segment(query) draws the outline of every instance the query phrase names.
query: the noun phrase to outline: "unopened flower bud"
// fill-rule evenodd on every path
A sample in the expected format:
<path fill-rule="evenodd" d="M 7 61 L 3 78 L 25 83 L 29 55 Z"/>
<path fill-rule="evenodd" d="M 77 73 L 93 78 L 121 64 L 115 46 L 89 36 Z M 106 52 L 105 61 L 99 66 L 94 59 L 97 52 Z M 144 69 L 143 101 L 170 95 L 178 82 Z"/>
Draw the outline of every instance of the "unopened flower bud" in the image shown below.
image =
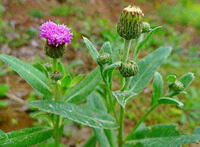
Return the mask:
<path fill-rule="evenodd" d="M 144 32 L 145 33 L 150 31 L 151 29 L 150 24 L 146 22 L 142 22 L 142 32 Z"/>
<path fill-rule="evenodd" d="M 61 73 L 56 71 L 56 72 L 51 73 L 51 75 L 50 75 L 52 80 L 57 81 L 61 79 L 63 77 Z"/>
<path fill-rule="evenodd" d="M 141 20 L 143 15 L 144 15 L 142 11 L 139 7 L 129 5 L 128 7 L 124 8 L 124 9 L 121 14 L 120 19 L 117 26 L 117 31 L 119 35 L 123 38 L 128 40 L 138 38 L 140 35 L 142 31 L 142 24 Z"/>
<path fill-rule="evenodd" d="M 108 53 L 102 53 L 102 55 L 101 53 L 97 59 L 97 63 L 100 65 L 104 65 L 107 64 L 111 62 L 111 55 Z"/>
<path fill-rule="evenodd" d="M 172 90 L 176 91 L 180 91 L 184 90 L 184 86 L 183 83 L 177 80 L 175 82 L 169 85 L 169 88 Z"/>
<path fill-rule="evenodd" d="M 122 63 L 119 69 L 120 74 L 124 77 L 130 77 L 134 76 L 138 73 L 139 69 L 138 65 L 133 61 L 129 61 L 126 63 Z"/>
<path fill-rule="evenodd" d="M 65 44 L 62 44 L 57 46 L 48 44 L 47 42 L 45 45 L 45 54 L 51 58 L 59 58 L 63 56 L 65 51 Z"/>

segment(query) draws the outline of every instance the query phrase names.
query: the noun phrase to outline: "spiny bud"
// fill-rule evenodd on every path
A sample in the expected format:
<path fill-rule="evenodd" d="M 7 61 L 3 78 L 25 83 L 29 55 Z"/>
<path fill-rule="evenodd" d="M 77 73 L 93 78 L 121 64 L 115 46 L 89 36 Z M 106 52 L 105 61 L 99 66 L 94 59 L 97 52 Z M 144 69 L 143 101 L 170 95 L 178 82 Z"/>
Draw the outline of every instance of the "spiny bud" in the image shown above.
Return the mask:
<path fill-rule="evenodd" d="M 59 46 L 53 45 L 51 45 L 47 43 L 45 45 L 45 54 L 51 58 L 61 58 L 64 54 L 65 50 L 64 46 L 65 48 L 65 44 L 57 45 Z"/>
<path fill-rule="evenodd" d="M 97 59 L 97 63 L 100 65 L 104 65 L 107 64 L 111 62 L 111 55 L 108 53 L 102 53 L 102 55 L 101 53 Z"/>
<path fill-rule="evenodd" d="M 150 31 L 151 29 L 150 24 L 146 22 L 142 22 L 142 32 L 145 33 Z"/>
<path fill-rule="evenodd" d="M 169 85 L 169 88 L 172 90 L 176 91 L 180 91 L 184 90 L 184 86 L 183 83 L 177 80 L 175 82 Z"/>
<path fill-rule="evenodd" d="M 52 80 L 57 81 L 61 79 L 62 78 L 62 74 L 61 73 L 56 71 L 57 72 L 52 72 L 51 75 L 50 75 Z"/>
<path fill-rule="evenodd" d="M 142 11 L 139 7 L 129 5 L 128 7 L 124 8 L 124 9 L 121 14 L 120 19 L 117 26 L 117 31 L 119 35 L 123 38 L 128 40 L 138 38 L 140 35 L 142 31 L 142 24 L 141 20 L 143 15 L 144 15 Z"/>
<path fill-rule="evenodd" d="M 126 63 L 122 63 L 119 69 L 120 74 L 124 77 L 130 77 L 134 76 L 138 73 L 139 69 L 138 65 L 133 61 L 129 61 Z"/>

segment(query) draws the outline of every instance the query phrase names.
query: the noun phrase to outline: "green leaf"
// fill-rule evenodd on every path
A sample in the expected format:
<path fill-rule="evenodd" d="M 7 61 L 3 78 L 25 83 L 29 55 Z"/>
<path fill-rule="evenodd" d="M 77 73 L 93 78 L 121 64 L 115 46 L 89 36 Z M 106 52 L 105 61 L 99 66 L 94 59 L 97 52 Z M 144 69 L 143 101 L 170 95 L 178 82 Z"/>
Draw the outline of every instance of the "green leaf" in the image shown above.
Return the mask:
<path fill-rule="evenodd" d="M 5 63 L 10 66 L 15 71 L 23 78 L 35 89 L 43 94 L 50 95 L 51 93 L 51 91 L 49 87 L 48 86 L 48 80 L 46 76 L 41 72 L 37 69 L 33 67 L 33 66 L 22 61 L 14 57 L 7 55 L 2 55 L 4 54 L 0 55 L 0 59 Z"/>
<path fill-rule="evenodd" d="M 6 96 L 7 93 L 9 89 L 9 85 L 5 84 L 4 85 L 0 85 L 0 96 Z"/>
<path fill-rule="evenodd" d="M 125 108 L 126 104 L 127 101 L 132 98 L 136 95 L 138 95 L 136 93 L 129 91 L 122 91 L 124 92 L 118 91 L 114 91 L 113 94 L 117 100 L 120 105 L 124 108 Z"/>
<path fill-rule="evenodd" d="M 131 78 L 129 86 L 129 90 L 131 90 L 131 91 L 139 94 L 147 85 L 151 80 L 155 73 L 164 61 L 169 55 L 171 51 L 171 48 L 169 47 L 161 47 L 150 54 L 148 55 L 144 58 L 138 62 L 139 70 L 138 74 L 132 78 Z"/>
<path fill-rule="evenodd" d="M 90 54 L 95 61 L 96 61 L 99 55 L 98 51 L 96 50 L 94 46 L 90 41 L 90 40 L 85 37 L 83 37 L 83 40 L 86 45 L 87 49 L 89 50 Z"/>
<path fill-rule="evenodd" d="M 160 98 L 158 100 L 158 104 L 168 104 L 181 106 L 185 105 L 181 102 L 173 98 L 165 97 Z"/>
<path fill-rule="evenodd" d="M 112 55 L 112 50 L 110 42 L 105 42 L 102 46 L 100 51 L 104 53 L 110 53 L 108 54 Z"/>
<path fill-rule="evenodd" d="M 97 85 L 101 82 L 102 78 L 100 73 L 100 69 L 98 68 L 97 68 L 94 70 L 88 75 L 78 84 L 74 87 L 75 88 L 70 89 L 69 93 L 65 96 L 65 98 L 67 101 L 68 102 L 75 103 L 79 103 L 83 100 L 86 99 L 87 96 L 94 90 Z"/>
<path fill-rule="evenodd" d="M 81 107 L 79 107 L 76 105 L 75 104 L 62 102 L 54 101 L 42 100 L 44 101 L 34 101 L 29 103 L 29 105 L 33 106 L 45 112 L 56 114 L 81 124 L 96 128 L 103 128 L 110 129 L 114 129 L 117 127 L 115 121 L 115 119 L 110 115 L 104 112 L 100 111 L 96 109 L 89 108 L 85 106 Z"/>
<path fill-rule="evenodd" d="M 4 134 L 0 136 L 0 146 L 9 147 L 22 147 L 31 146 L 44 141 L 50 138 L 53 134 L 53 129 L 46 127 L 36 127 L 32 128 L 28 128 L 15 131 Z"/>
<path fill-rule="evenodd" d="M 62 73 L 63 76 L 67 75 L 66 74 L 64 64 L 60 61 L 58 61 L 57 64 L 57 68 L 60 73 Z"/>
<path fill-rule="evenodd" d="M 143 48 L 145 44 L 150 40 L 153 35 L 155 31 L 163 27 L 161 26 L 157 26 L 159 27 L 156 27 L 150 31 L 144 39 L 140 42 L 139 43 L 136 48 L 136 54 L 140 53 L 139 52 L 142 48 L 142 46 Z"/>
<path fill-rule="evenodd" d="M 152 96 L 152 105 L 156 104 L 159 97 L 160 98 L 162 96 L 163 92 L 163 79 L 161 75 L 160 75 L 157 71 L 154 75 L 153 89 Z"/>
<path fill-rule="evenodd" d="M 96 137 L 95 136 L 91 136 L 83 146 L 84 147 L 95 147 L 96 145 Z"/>
<path fill-rule="evenodd" d="M 152 126 L 137 130 L 134 134 L 130 139 L 130 140 L 126 142 L 125 147 L 178 147 L 184 144 L 195 143 L 197 143 L 198 140 L 200 140 L 200 134 L 193 134 L 187 135 L 181 134 L 176 130 L 177 125 L 173 124 L 158 124 L 160 125 L 156 125 Z"/>
<path fill-rule="evenodd" d="M 194 74 L 190 72 L 186 74 L 179 78 L 179 81 L 182 82 L 185 88 L 186 89 L 192 82 L 195 78 Z"/>
<path fill-rule="evenodd" d="M 72 81 L 70 85 L 72 87 L 79 83 L 85 76 L 86 75 L 81 74 L 77 76 L 72 80 Z"/>
<path fill-rule="evenodd" d="M 61 81 L 61 85 L 67 87 L 69 86 L 72 80 L 71 76 L 70 75 L 66 75 Z"/>
<path fill-rule="evenodd" d="M 106 130 L 95 128 L 93 128 L 94 130 L 95 135 L 97 139 L 98 140 L 101 147 L 114 147 L 116 146 L 116 142 L 115 138 L 116 138 L 115 134 L 113 130 Z M 100 96 L 100 95 L 95 92 L 94 92 L 88 96 L 87 101 L 87 105 L 92 108 L 96 108 L 97 109 L 105 112 L 106 114 L 107 110 L 106 107 L 103 102 Z"/>

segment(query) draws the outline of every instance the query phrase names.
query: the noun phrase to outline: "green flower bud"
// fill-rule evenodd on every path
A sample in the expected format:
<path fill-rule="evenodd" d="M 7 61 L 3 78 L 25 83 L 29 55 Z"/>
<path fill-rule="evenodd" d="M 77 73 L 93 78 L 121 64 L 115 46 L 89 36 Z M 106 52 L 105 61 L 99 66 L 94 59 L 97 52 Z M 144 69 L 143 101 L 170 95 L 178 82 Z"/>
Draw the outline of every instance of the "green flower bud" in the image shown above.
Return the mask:
<path fill-rule="evenodd" d="M 143 15 L 144 15 L 142 11 L 139 7 L 129 5 L 129 6 L 124 9 L 121 14 L 120 19 L 117 26 L 117 31 L 119 35 L 123 38 L 128 40 L 138 38 L 140 35 L 142 31 L 142 24 L 141 20 Z"/>
<path fill-rule="evenodd" d="M 183 83 L 177 80 L 175 82 L 169 85 L 169 87 L 170 89 L 178 92 L 184 90 L 184 86 Z"/>
<path fill-rule="evenodd" d="M 102 55 L 101 53 L 97 59 L 97 63 L 102 66 L 103 65 L 107 64 L 111 62 L 111 55 L 108 53 L 102 53 Z"/>
<path fill-rule="evenodd" d="M 145 33 L 150 31 L 151 29 L 150 24 L 146 22 L 142 22 L 142 32 Z"/>
<path fill-rule="evenodd" d="M 57 46 L 48 44 L 47 42 L 45 45 L 45 54 L 51 58 L 60 58 L 64 55 L 65 49 L 65 44 L 62 44 Z"/>
<path fill-rule="evenodd" d="M 138 73 L 139 69 L 138 65 L 133 61 L 129 61 L 126 63 L 122 63 L 119 69 L 120 74 L 124 77 L 130 77 L 134 76 Z"/>
<path fill-rule="evenodd" d="M 61 73 L 56 71 L 57 72 L 52 72 L 50 76 L 52 80 L 57 81 L 61 79 L 63 77 Z"/>

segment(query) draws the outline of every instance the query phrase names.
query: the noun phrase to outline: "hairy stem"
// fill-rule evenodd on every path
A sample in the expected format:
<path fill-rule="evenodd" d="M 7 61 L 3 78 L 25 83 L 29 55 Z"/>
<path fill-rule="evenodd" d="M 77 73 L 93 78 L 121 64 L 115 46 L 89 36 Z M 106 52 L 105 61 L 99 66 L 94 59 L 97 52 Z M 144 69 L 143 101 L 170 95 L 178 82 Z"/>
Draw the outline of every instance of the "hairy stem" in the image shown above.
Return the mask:
<path fill-rule="evenodd" d="M 128 59 L 129 53 L 131 42 L 131 40 L 127 40 L 125 39 L 124 43 L 124 47 L 122 61 L 124 62 Z"/>
<path fill-rule="evenodd" d="M 61 120 L 60 116 L 56 115 L 54 115 L 54 121 L 53 119 L 54 123 L 54 126 L 55 134 L 54 138 L 55 142 L 55 147 L 59 145 L 60 139 L 60 130 L 59 132 L 60 128 L 60 120 Z M 53 83 L 55 84 L 54 87 L 54 100 L 58 101 L 59 99 L 59 91 L 58 87 L 57 82 Z M 53 72 L 57 71 L 57 61 L 58 61 L 57 59 L 53 59 L 52 64 L 53 68 Z"/>
<path fill-rule="evenodd" d="M 124 115 L 125 111 L 123 107 L 120 104 L 120 117 L 119 122 L 118 137 L 118 146 L 121 147 L 123 146 L 123 140 L 124 124 Z M 124 49 L 123 53 L 122 62 L 123 62 L 127 61 L 129 54 L 129 52 L 131 44 L 131 40 L 125 40 L 124 43 Z M 125 85 L 123 81 L 121 85 L 120 88 L 121 86 L 121 91 L 125 90 L 127 87 L 129 83 L 129 78 L 127 78 L 125 82 Z M 123 79 L 124 81 L 124 78 Z"/>
<path fill-rule="evenodd" d="M 141 124 L 150 113 L 159 105 L 155 105 L 149 109 L 139 121 L 133 129 L 125 139 L 125 141 L 129 139 L 130 139 L 130 138 L 135 132 Z"/>

